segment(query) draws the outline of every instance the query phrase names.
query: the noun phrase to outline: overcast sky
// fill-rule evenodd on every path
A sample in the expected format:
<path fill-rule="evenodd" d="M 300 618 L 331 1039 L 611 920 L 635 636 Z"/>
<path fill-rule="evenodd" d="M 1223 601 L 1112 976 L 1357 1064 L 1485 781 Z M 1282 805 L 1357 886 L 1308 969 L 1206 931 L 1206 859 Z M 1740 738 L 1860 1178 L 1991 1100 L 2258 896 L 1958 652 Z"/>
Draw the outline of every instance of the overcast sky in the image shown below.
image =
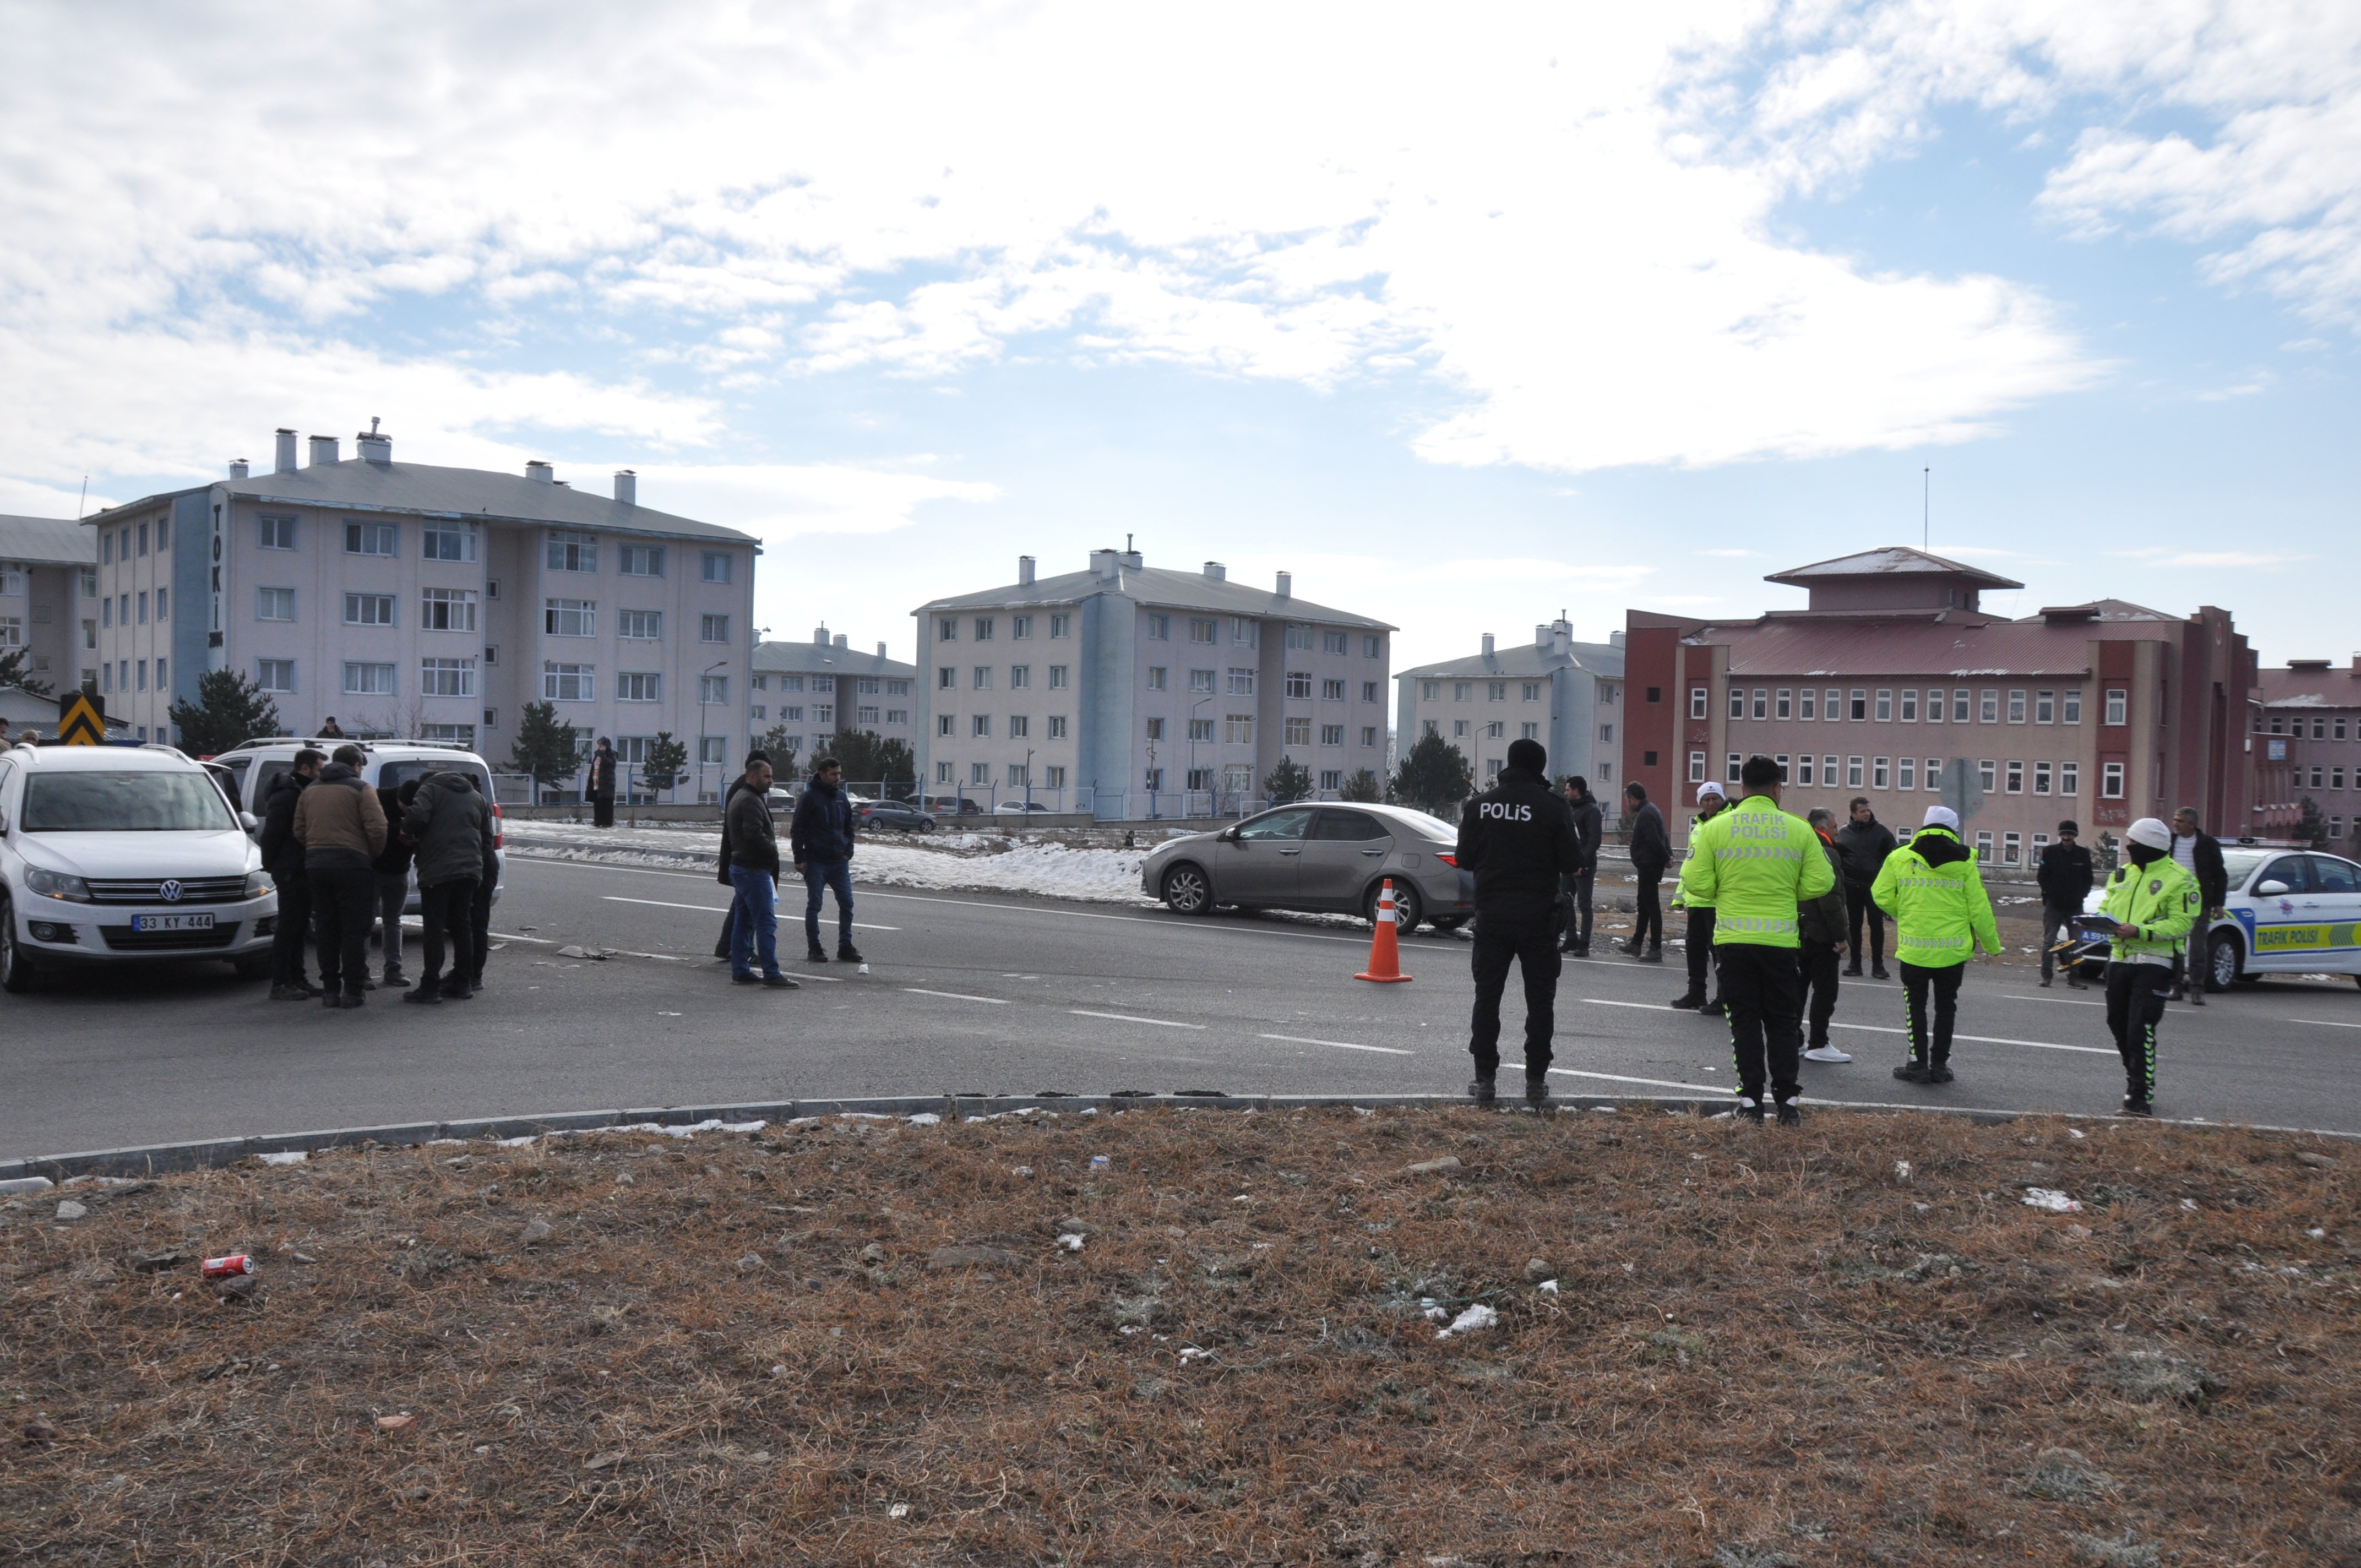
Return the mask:
<path fill-rule="evenodd" d="M 60 514 L 214 477 L 238 455 L 267 465 L 274 425 L 345 437 L 380 417 L 401 460 L 514 469 L 543 456 L 584 489 L 635 466 L 642 503 L 745 528 L 765 541 L 757 616 L 783 638 L 829 627 L 910 657 L 916 604 L 1012 581 L 1019 553 L 1059 573 L 1130 535 L 1154 565 L 1227 561 L 1234 580 L 1293 570 L 1297 594 L 1400 623 L 1397 668 L 1521 636 L 1562 609 L 1596 639 L 1634 607 L 1738 617 L 1801 601 L 1762 574 L 1861 547 L 1919 541 L 1930 467 L 1932 547 L 2027 583 L 1986 603 L 2005 612 L 2112 594 L 2172 611 L 2226 606 L 2269 661 L 2355 652 L 2356 315 L 2361 309 L 2361 5 L 2176 0 L 1567 6 L 629 5 L 0 5 L 11 70 L 0 98 L 0 510 Z"/>

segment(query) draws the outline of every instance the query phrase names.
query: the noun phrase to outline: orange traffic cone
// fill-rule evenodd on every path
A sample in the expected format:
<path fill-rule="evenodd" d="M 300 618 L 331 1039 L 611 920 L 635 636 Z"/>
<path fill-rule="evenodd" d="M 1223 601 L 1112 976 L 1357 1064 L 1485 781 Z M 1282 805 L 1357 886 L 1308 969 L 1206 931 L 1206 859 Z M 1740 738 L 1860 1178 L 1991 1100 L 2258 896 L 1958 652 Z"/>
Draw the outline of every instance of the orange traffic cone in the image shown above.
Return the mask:
<path fill-rule="evenodd" d="M 1377 982 L 1406 982 L 1415 978 L 1400 972 L 1396 929 L 1396 910 L 1390 879 L 1382 883 L 1378 910 L 1376 919 L 1368 970 L 1355 975 L 1356 979 Z"/>

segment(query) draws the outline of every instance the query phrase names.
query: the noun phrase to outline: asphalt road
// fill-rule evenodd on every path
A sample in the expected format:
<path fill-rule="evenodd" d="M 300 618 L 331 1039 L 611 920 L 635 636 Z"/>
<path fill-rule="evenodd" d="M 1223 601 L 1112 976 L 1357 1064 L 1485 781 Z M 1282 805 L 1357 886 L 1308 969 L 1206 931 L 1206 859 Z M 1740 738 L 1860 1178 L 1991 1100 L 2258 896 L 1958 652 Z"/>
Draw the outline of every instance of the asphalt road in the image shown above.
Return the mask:
<path fill-rule="evenodd" d="M 727 899 L 709 875 L 511 858 L 487 991 L 472 1002 L 421 1009 L 378 991 L 358 1012 L 275 1003 L 215 963 L 68 979 L 27 997 L 0 996 L 0 1157 L 396 1122 L 677 1104 L 898 1094 L 1201 1090 L 1253 1092 L 1455 1093 L 1466 1085 L 1469 980 L 1465 939 L 1422 935 L 1404 943 L 1405 986 L 1355 981 L 1369 947 L 1366 930 L 1281 917 L 1183 919 L 1155 909 L 861 888 L 856 903 L 873 972 L 803 962 L 799 919 L 781 932 L 796 993 L 732 986 L 709 954 Z M 2112 1113 L 2123 1084 L 2097 992 L 2040 991 L 2027 968 L 1978 965 L 1965 984 L 1952 1086 L 1916 1089 L 1889 1076 L 1901 1053 L 1899 986 L 1847 981 L 1835 1030 L 1851 1065 L 1804 1064 L 1809 1102 Z M 2163 1025 L 2158 1103 L 2163 1115 L 2361 1133 L 2361 987 L 2276 980 L 2193 1009 L 2172 1006 Z M 1725 1026 L 1663 1005 L 1682 985 L 1681 969 L 1609 958 L 1567 963 L 1559 993 L 1555 1083 L 1560 1093 L 1729 1092 L 1732 1079 Z M 1511 1064 L 1520 1051 L 1521 1004 L 1512 978 L 1505 1033 Z M 566 944 L 616 950 L 605 962 L 558 957 Z"/>

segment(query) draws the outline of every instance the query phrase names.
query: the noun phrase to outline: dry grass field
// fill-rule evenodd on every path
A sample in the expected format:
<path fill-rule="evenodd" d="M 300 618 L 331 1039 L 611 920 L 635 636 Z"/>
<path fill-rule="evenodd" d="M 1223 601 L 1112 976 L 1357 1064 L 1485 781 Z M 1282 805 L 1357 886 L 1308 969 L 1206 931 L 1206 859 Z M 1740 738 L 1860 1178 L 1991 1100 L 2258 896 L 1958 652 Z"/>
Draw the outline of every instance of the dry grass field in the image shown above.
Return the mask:
<path fill-rule="evenodd" d="M 1615 1113 L 1137 1112 L 941 1124 L 840 1118 L 690 1139 L 631 1133 L 350 1153 L 10 1199 L 0 1209 L 1 1561 L 47 1564 L 1067 1563 L 2268 1563 L 2361 1564 L 2361 1367 L 2354 1147 L 2293 1136 L 2136 1124 L 1820 1114 L 1787 1134 L 1632 1106 Z M 195 1259 L 240 1250 L 260 1260 L 243 1293 L 203 1282 Z M 2028 1189 L 2066 1194 L 2079 1212 L 2028 1206 Z"/>

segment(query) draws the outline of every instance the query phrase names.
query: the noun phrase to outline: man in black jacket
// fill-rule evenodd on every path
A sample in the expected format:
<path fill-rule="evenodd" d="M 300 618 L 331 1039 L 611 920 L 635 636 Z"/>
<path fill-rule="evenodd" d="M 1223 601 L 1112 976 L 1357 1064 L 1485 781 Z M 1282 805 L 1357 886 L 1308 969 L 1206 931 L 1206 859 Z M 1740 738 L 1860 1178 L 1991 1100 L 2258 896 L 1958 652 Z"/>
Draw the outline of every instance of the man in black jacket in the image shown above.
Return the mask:
<path fill-rule="evenodd" d="M 820 943 L 819 922 L 825 891 L 834 889 L 839 913 L 838 961 L 864 962 L 853 941 L 853 903 L 849 863 L 854 852 L 856 833 L 851 806 L 841 786 L 841 762 L 830 756 L 815 762 L 812 776 L 796 806 L 790 828 L 791 850 L 796 870 L 805 877 L 807 892 L 806 920 L 808 961 L 826 961 L 828 955 Z"/>
<path fill-rule="evenodd" d="M 1636 915 L 1631 938 L 1620 949 L 1629 956 L 1651 962 L 1662 962 L 1663 922 L 1659 887 L 1671 859 L 1669 837 L 1662 812 L 1649 800 L 1644 786 L 1633 780 L 1625 786 L 1626 811 L 1631 822 L 1627 846 L 1637 881 Z"/>
<path fill-rule="evenodd" d="M 1884 964 L 1885 935 L 1884 915 L 1869 894 L 1887 857 L 1897 848 L 1894 834 L 1877 820 L 1866 796 L 1856 796 L 1850 802 L 1850 820 L 1834 839 L 1845 864 L 1845 893 L 1849 914 L 1850 961 L 1843 973 L 1857 978 L 1862 973 L 1863 927 L 1867 924 L 1872 978 L 1883 980 L 1890 978 Z"/>
<path fill-rule="evenodd" d="M 1593 894 L 1602 837 L 1602 811 L 1582 775 L 1569 775 L 1565 782 L 1565 795 L 1574 821 L 1582 857 L 1582 869 L 1567 877 L 1563 889 L 1573 900 L 1560 949 L 1582 957 L 1588 956 L 1593 925 Z"/>
<path fill-rule="evenodd" d="M 302 845 L 292 837 L 292 819 L 301 792 L 315 779 L 326 755 L 309 747 L 296 752 L 291 771 L 273 780 L 266 797 L 259 847 L 279 897 L 273 948 L 272 1001 L 303 1001 L 321 994 L 307 980 L 304 957 L 311 927 L 311 901 Z"/>
<path fill-rule="evenodd" d="M 2094 869 L 2090 850 L 2079 843 L 2079 826 L 2070 818 L 2058 824 L 2059 841 L 2042 849 L 2036 878 L 2042 896 L 2041 985 L 2048 988 L 2052 982 L 2055 961 L 2053 945 L 2071 936 L 2072 923 L 2081 912 L 2087 895 L 2094 883 Z M 2070 965 L 2066 979 L 2070 989 L 2089 989 Z"/>
<path fill-rule="evenodd" d="M 601 736 L 598 740 L 588 772 L 588 795 L 594 806 L 594 826 L 605 829 L 614 827 L 614 805 L 617 784 L 617 756 L 609 739 Z"/>
<path fill-rule="evenodd" d="M 2219 840 L 2202 831 L 2195 807 L 2179 807 L 2172 820 L 2174 860 L 2197 881 L 2203 907 L 2186 942 L 2184 960 L 2176 975 L 2176 988 L 2186 984 L 2186 1000 L 2192 1005 L 2204 1005 L 2204 976 L 2210 962 L 2210 931 L 2212 917 L 2226 905 L 2226 870 Z"/>
<path fill-rule="evenodd" d="M 1468 1093 L 1480 1102 L 1494 1099 L 1500 1029 L 1500 1002 L 1511 960 L 1521 968 L 1527 1010 L 1525 1042 L 1526 1099 L 1536 1105 L 1546 1100 L 1555 992 L 1561 963 L 1556 943 L 1565 907 L 1559 880 L 1581 868 L 1581 846 L 1564 797 L 1550 792 L 1545 775 L 1546 751 L 1537 740 L 1521 739 L 1512 742 L 1494 787 L 1473 797 L 1463 808 L 1455 857 L 1459 867 L 1474 875 L 1475 929 L 1471 964 L 1476 986 L 1469 1047 L 1476 1071 Z"/>

